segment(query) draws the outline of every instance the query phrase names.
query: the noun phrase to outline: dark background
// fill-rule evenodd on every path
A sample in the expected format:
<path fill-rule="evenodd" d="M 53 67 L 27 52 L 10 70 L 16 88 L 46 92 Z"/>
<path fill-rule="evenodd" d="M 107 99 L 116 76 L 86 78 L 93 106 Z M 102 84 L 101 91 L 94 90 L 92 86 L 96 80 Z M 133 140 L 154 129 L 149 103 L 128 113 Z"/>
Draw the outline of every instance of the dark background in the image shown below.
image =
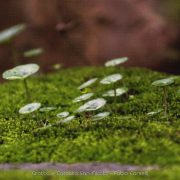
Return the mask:
<path fill-rule="evenodd" d="M 179 0 L 89 0 L 10 0 L 0 1 L 0 31 L 18 23 L 24 22 L 28 24 L 28 30 L 17 37 L 13 43 L 20 53 L 17 58 L 20 64 L 24 64 L 32 62 L 36 62 L 41 65 L 44 71 L 50 71 L 54 63 L 60 63 L 67 67 L 72 66 L 95 65 L 101 65 L 107 60 L 118 57 L 127 56 L 131 59 L 124 66 L 136 66 L 145 67 L 170 73 L 180 74 L 180 56 L 179 52 L 180 44 L 180 4 Z M 15 65 L 12 58 L 11 48 L 4 45 L 0 45 L 0 72 L 12 67 Z M 21 55 L 23 51 L 41 46 L 45 49 L 45 53 L 39 58 L 30 60 L 24 59 Z"/>

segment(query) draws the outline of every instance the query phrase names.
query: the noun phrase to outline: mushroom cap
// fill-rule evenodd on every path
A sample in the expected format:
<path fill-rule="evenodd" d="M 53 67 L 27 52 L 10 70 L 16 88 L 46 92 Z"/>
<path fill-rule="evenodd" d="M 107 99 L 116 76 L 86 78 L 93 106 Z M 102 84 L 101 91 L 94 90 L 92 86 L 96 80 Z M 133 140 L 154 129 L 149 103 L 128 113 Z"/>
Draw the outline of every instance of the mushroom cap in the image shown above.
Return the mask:
<path fill-rule="evenodd" d="M 68 116 L 69 116 L 70 113 L 68 112 L 60 112 L 62 113 L 58 113 L 56 116 L 59 118 L 64 118 Z"/>
<path fill-rule="evenodd" d="M 79 90 L 81 90 L 87 87 L 96 82 L 98 78 L 94 78 L 92 79 L 91 79 L 87 81 L 78 87 Z"/>
<path fill-rule="evenodd" d="M 54 68 L 52 69 L 58 70 L 62 68 L 62 64 L 58 63 L 54 64 L 52 67 Z"/>
<path fill-rule="evenodd" d="M 116 96 L 120 96 L 126 93 L 128 90 L 127 88 L 117 88 L 116 91 Z M 115 94 L 114 90 L 110 90 L 103 94 L 104 97 L 114 97 L 115 95 Z"/>
<path fill-rule="evenodd" d="M 166 86 L 170 85 L 174 83 L 174 79 L 172 78 L 165 78 L 167 79 L 163 79 L 155 81 L 151 84 L 154 86 Z"/>
<path fill-rule="evenodd" d="M 93 116 L 92 119 L 93 121 L 100 120 L 104 119 L 105 118 L 110 115 L 110 112 L 103 112 L 99 113 Z"/>
<path fill-rule="evenodd" d="M 24 53 L 24 57 L 30 58 L 39 56 L 40 55 L 45 51 L 41 48 L 35 48 L 37 49 L 32 49 L 25 52 Z"/>
<path fill-rule="evenodd" d="M 35 74 L 39 69 L 39 66 L 36 64 L 25 64 L 27 65 L 23 65 L 17 66 L 11 69 L 4 72 L 3 74 L 3 78 L 8 80 L 23 79 L 28 78 L 26 77 L 33 75 L 31 74 Z"/>
<path fill-rule="evenodd" d="M 75 111 L 77 112 L 81 112 L 90 111 L 94 111 L 101 108 L 102 107 L 106 104 L 106 100 L 102 98 L 96 98 L 98 99 L 94 99 L 90 101 L 89 101 L 83 105 L 78 108 L 79 109 Z"/>
<path fill-rule="evenodd" d="M 149 116 L 153 116 L 158 114 L 162 112 L 162 109 L 158 109 L 157 111 L 153 111 L 146 114 Z"/>
<path fill-rule="evenodd" d="M 10 41 L 15 37 L 25 30 L 26 29 L 26 25 L 24 24 L 19 24 L 14 26 L 13 26 L 7 29 L 0 32 L 0 42 L 1 44 L 6 43 Z"/>
<path fill-rule="evenodd" d="M 84 94 L 78 97 L 73 100 L 74 103 L 84 101 L 90 98 L 95 94 L 93 93 L 86 93 L 88 94 Z"/>
<path fill-rule="evenodd" d="M 123 58 L 119 58 L 113 59 L 111 60 L 106 62 L 105 65 L 106 67 L 115 66 L 116 66 L 123 63 L 127 61 L 129 59 L 126 57 L 121 57 Z"/>
<path fill-rule="evenodd" d="M 114 74 L 110 75 L 106 77 L 99 82 L 102 84 L 111 84 L 116 82 L 122 79 L 122 75 L 120 74 Z"/>
<path fill-rule="evenodd" d="M 71 121 L 76 117 L 73 115 L 71 116 L 69 116 L 61 121 L 61 123 L 66 123 Z"/>
<path fill-rule="evenodd" d="M 35 103 L 28 104 L 24 106 L 21 108 L 20 107 L 19 113 L 22 114 L 28 114 L 33 112 L 37 110 L 41 107 L 41 103 L 39 103 L 35 102 Z"/>
<path fill-rule="evenodd" d="M 48 112 L 52 111 L 56 109 L 56 107 L 42 107 L 42 109 L 41 107 L 39 111 L 42 112 Z"/>

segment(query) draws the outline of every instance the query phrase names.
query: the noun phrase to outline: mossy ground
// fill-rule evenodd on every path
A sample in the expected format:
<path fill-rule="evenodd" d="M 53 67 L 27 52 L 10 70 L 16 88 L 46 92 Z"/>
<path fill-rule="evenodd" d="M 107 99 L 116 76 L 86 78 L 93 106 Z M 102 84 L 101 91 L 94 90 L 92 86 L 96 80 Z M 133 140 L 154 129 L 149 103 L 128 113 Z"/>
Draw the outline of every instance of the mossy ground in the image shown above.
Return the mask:
<path fill-rule="evenodd" d="M 168 75 L 144 69 L 104 68 L 98 68 L 93 67 L 89 68 L 79 68 L 65 69 L 53 74 L 47 75 L 39 75 L 28 80 L 32 102 L 36 101 L 41 102 L 43 106 L 54 106 L 58 109 L 46 115 L 42 113 L 38 112 L 32 115 L 18 115 L 19 108 L 28 103 L 25 97 L 23 86 L 21 81 L 8 82 L 0 85 L 0 163 L 43 162 L 61 162 L 65 163 L 86 162 L 94 161 L 99 162 L 118 162 L 122 164 L 151 165 L 158 165 L 165 166 L 178 165 L 180 161 L 179 134 L 180 100 L 177 94 L 179 87 L 180 80 L 177 78 L 175 84 L 168 88 L 169 114 L 169 119 L 163 118 L 163 114 L 151 117 L 146 115 L 149 111 L 154 111 L 162 107 L 162 94 L 163 92 L 161 88 L 152 87 L 151 83 L 155 80 L 170 76 Z M 108 118 L 97 122 L 92 122 L 89 116 L 78 116 L 71 123 L 54 125 L 50 128 L 46 129 L 37 129 L 42 127 L 42 122 L 48 119 L 50 123 L 54 123 L 58 121 L 56 114 L 62 111 L 67 111 L 72 112 L 83 103 L 76 104 L 72 103 L 73 99 L 82 94 L 77 88 L 81 84 L 85 81 L 96 76 L 100 79 L 112 73 L 121 73 L 123 76 L 123 80 L 119 82 L 118 87 L 122 86 L 129 88 L 128 94 L 118 98 L 118 103 L 114 105 L 112 97 L 107 99 L 108 103 L 104 108 L 98 111 L 109 111 L 113 114 Z M 92 88 L 87 90 L 94 92 L 96 97 L 101 97 L 103 92 L 112 88 L 108 85 L 101 85 L 97 82 Z M 115 112 L 117 108 L 117 115 Z"/>

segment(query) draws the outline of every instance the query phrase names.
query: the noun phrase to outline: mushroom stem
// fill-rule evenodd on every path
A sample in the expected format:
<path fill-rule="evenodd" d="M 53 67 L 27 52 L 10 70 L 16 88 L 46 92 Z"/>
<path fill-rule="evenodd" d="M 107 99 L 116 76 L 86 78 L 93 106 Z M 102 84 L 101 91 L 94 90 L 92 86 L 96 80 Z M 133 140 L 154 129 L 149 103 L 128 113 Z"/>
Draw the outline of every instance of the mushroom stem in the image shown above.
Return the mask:
<path fill-rule="evenodd" d="M 167 94 L 167 87 L 164 86 L 163 91 L 164 91 L 164 95 L 163 99 L 164 103 L 164 113 L 165 117 L 169 118 L 168 117 L 168 107 Z"/>
<path fill-rule="evenodd" d="M 116 87 L 116 83 L 114 83 L 114 92 L 115 98 L 114 99 L 115 109 L 115 113 L 117 113 L 117 106 L 116 108 L 117 100 L 117 96 Z"/>
<path fill-rule="evenodd" d="M 48 119 L 47 112 L 45 112 L 45 123 L 43 123 L 44 127 L 47 126 Z"/>
<path fill-rule="evenodd" d="M 25 79 L 22 81 L 24 82 L 24 86 L 26 94 L 27 100 L 30 100 L 30 95 L 27 83 L 27 80 Z"/>

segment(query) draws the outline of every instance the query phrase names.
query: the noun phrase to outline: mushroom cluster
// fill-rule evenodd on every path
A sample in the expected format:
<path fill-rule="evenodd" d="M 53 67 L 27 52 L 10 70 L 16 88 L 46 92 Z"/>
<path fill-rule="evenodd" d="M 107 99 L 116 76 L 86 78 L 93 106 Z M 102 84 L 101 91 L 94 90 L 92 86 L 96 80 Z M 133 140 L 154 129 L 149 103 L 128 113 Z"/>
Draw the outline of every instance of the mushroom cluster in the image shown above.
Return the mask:
<path fill-rule="evenodd" d="M 117 83 L 124 77 L 118 73 L 116 74 L 111 74 L 99 81 L 99 84 L 113 86 L 112 89 L 107 91 L 102 94 L 102 97 L 96 97 L 96 93 L 96 92 L 83 93 L 83 90 L 91 87 L 97 85 L 98 79 L 97 77 L 90 79 L 82 84 L 77 88 L 81 94 L 77 97 L 72 100 L 73 104 L 78 104 L 86 101 L 85 103 L 80 105 L 72 114 L 68 111 L 58 112 L 56 116 L 59 120 L 54 124 L 64 123 L 68 123 L 77 117 L 76 115 L 86 114 L 86 113 L 90 114 L 91 121 L 95 121 L 100 120 L 107 118 L 111 113 L 107 111 L 99 112 L 105 106 L 108 101 L 104 98 L 110 97 L 115 99 L 115 103 L 117 103 L 117 97 L 127 93 L 128 89 L 125 87 L 117 87 Z M 38 64 L 26 64 L 24 65 L 20 65 L 8 70 L 3 73 L 3 78 L 7 80 L 22 80 L 23 82 L 28 102 L 31 100 L 29 87 L 27 82 L 27 78 L 38 72 L 39 68 Z M 37 102 L 33 102 L 24 106 L 20 108 L 19 113 L 23 115 L 33 113 L 38 110 L 40 113 L 44 113 L 45 117 L 44 124 L 40 129 L 44 129 L 44 127 L 51 127 L 52 125 L 47 117 L 48 113 L 57 109 L 57 107 L 49 106 L 41 107 L 41 103 Z M 43 49 L 39 48 L 38 49 L 34 49 L 24 52 L 24 57 L 30 58 L 38 56 L 43 53 Z M 127 58 L 121 58 L 112 60 L 104 64 L 106 67 L 115 66 L 127 61 Z M 97 110 L 98 114 L 94 114 Z M 95 97 L 93 100 L 92 97 Z"/>
<path fill-rule="evenodd" d="M 119 103 L 121 96 L 128 93 L 128 88 L 121 85 L 123 80 L 123 75 L 119 73 L 110 74 L 100 80 L 99 81 L 99 77 L 94 77 L 83 83 L 79 86 L 77 88 L 80 96 L 76 97 L 71 101 L 73 106 L 78 106 L 74 111 L 66 110 L 62 110 L 59 112 L 58 108 L 53 106 L 48 106 L 40 107 L 42 106 L 40 102 L 32 102 L 30 91 L 28 84 L 27 79 L 39 71 L 39 66 L 36 64 L 27 64 L 23 65 L 19 65 L 13 68 L 8 70 L 3 73 L 2 77 L 7 80 L 21 80 L 23 83 L 28 103 L 26 105 L 19 109 L 19 114 L 23 115 L 32 114 L 38 111 L 42 114 L 44 114 L 45 119 L 42 120 L 44 126 L 37 129 L 45 129 L 61 123 L 68 123 L 77 118 L 86 116 L 92 121 L 98 121 L 106 118 L 111 115 L 111 112 L 107 111 L 106 106 L 109 99 L 114 99 L 114 104 L 112 105 L 114 113 L 117 114 L 118 112 L 117 104 Z M 14 38 L 24 31 L 26 28 L 26 24 L 19 24 L 1 32 L 0 33 L 0 44 L 11 44 Z M 153 82 L 152 85 L 163 89 L 163 98 L 164 114 L 168 119 L 168 87 L 174 83 L 175 77 L 168 78 L 159 80 Z M 128 57 L 123 57 L 115 59 L 108 61 L 103 65 L 107 68 L 106 69 L 114 67 L 116 68 L 110 70 L 118 70 L 117 67 L 118 66 L 128 61 Z M 35 58 L 43 54 L 44 50 L 41 48 L 34 48 L 24 52 L 23 55 L 26 58 Z M 53 111 L 57 111 L 56 116 L 57 122 L 51 123 L 47 116 Z M 163 109 L 160 109 L 147 113 L 147 116 L 152 117 L 161 113 Z M 98 85 L 104 88 L 108 88 L 100 95 L 98 95 Z M 55 64 L 54 69 L 58 70 L 61 68 L 61 64 Z M 130 95 L 128 99 L 134 99 L 134 95 Z M 180 89 L 177 93 L 178 98 L 180 95 Z"/>

